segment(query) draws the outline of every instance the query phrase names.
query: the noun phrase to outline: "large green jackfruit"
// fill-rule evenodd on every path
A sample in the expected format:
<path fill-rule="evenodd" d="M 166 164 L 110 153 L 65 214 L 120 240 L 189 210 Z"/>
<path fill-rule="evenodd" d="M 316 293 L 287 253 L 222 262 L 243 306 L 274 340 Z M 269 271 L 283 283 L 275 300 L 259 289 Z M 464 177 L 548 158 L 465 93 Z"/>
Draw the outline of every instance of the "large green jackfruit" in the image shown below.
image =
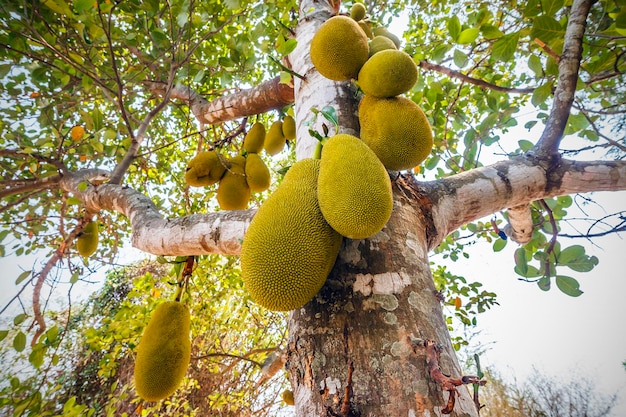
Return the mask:
<path fill-rule="evenodd" d="M 99 240 L 99 227 L 97 221 L 91 221 L 85 225 L 81 233 L 76 240 L 76 247 L 80 255 L 84 257 L 88 257 L 92 255 L 97 249 L 98 244 Z"/>
<path fill-rule="evenodd" d="M 275 155 L 282 151 L 285 147 L 286 139 L 283 133 L 283 121 L 274 121 L 268 131 L 265 138 L 264 148 L 266 152 L 270 155 Z"/>
<path fill-rule="evenodd" d="M 191 344 L 189 333 L 190 325 L 190 313 L 186 306 L 177 301 L 169 301 L 158 305 L 154 311 L 138 345 L 134 371 L 135 384 L 137 393 L 141 398 L 147 401 L 158 401 L 171 395 L 181 383 L 190 362 Z"/>
<path fill-rule="evenodd" d="M 252 126 L 244 138 L 243 147 L 244 151 L 248 153 L 259 153 L 263 148 L 266 132 L 264 124 L 260 122 L 255 122 Z"/>
<path fill-rule="evenodd" d="M 376 53 L 383 50 L 392 49 L 397 49 L 395 45 L 392 40 L 386 37 L 382 36 L 376 36 L 369 42 L 370 48 L 370 57 Z"/>
<path fill-rule="evenodd" d="M 310 44 L 310 54 L 312 62 L 321 75 L 335 81 L 346 81 L 357 77 L 360 69 L 369 57 L 368 37 L 356 21 L 346 16 L 333 16 L 321 25 L 313 37 Z"/>
<path fill-rule="evenodd" d="M 323 285 L 337 257 L 342 239 L 341 235 L 329 226 L 319 208 L 317 196 L 317 185 L 320 161 L 308 158 L 301 160 L 292 165 L 280 185 L 263 204 L 254 216 L 244 237 L 240 258 L 243 282 L 252 299 L 260 305 L 270 310 L 285 311 L 300 308 L 314 297 Z"/>
<path fill-rule="evenodd" d="M 404 93 L 410 90 L 417 80 L 418 73 L 416 64 L 408 54 L 402 51 L 394 49 L 386 49 L 373 54 L 360 70 L 358 77 L 358 84 L 365 94 L 377 97 L 393 97 Z"/>
<path fill-rule="evenodd" d="M 261 192 L 268 189 L 271 181 L 271 177 L 269 169 L 261 157 L 255 153 L 251 153 L 246 157 L 245 170 L 246 180 L 249 187 L 252 192 Z"/>
<path fill-rule="evenodd" d="M 330 138 L 322 149 L 320 172 L 318 180 L 318 197 L 320 209 L 326 220 L 336 231 L 346 237 L 354 239 L 362 239 L 367 238 L 379 232 L 389 220 L 393 206 L 392 190 L 389 176 L 385 168 L 376 155 L 365 143 L 355 136 L 344 134 L 339 134 Z"/>
<path fill-rule="evenodd" d="M 283 120 L 282 131 L 284 136 L 286 140 L 292 140 L 296 138 L 296 125 L 295 120 L 292 116 L 288 115 L 286 115 Z"/>
<path fill-rule="evenodd" d="M 399 171 L 412 168 L 423 162 L 431 151 L 433 143 L 433 134 L 427 118 L 419 106 L 405 97 L 381 98 L 365 95 L 359 105 L 359 117 L 361 138 L 375 153 L 387 169 Z"/>
<path fill-rule="evenodd" d="M 200 152 L 193 158 L 189 161 L 185 176 L 186 183 L 190 186 L 194 186 L 198 187 L 203 186 L 209 186 L 218 182 L 223 176 L 228 165 L 224 157 L 217 152 L 213 150 Z"/>
<path fill-rule="evenodd" d="M 251 195 L 251 190 L 247 183 L 245 175 L 245 170 L 246 158 L 240 154 L 230 159 L 230 167 L 220 181 L 217 191 L 217 198 L 219 206 L 223 210 L 242 210 L 247 208 Z"/>

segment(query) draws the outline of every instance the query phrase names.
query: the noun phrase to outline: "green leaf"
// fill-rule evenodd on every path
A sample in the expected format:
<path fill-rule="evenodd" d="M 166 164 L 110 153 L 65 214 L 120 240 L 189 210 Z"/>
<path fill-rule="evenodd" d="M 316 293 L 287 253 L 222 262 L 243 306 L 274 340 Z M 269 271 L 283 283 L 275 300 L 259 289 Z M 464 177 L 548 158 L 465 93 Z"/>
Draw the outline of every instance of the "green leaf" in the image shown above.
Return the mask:
<path fill-rule="evenodd" d="M 551 283 L 550 278 L 546 277 L 544 277 L 537 281 L 538 288 L 539 287 L 541 290 L 546 291 L 550 290 L 551 286 Z"/>
<path fill-rule="evenodd" d="M 8 334 L 9 333 L 8 330 L 0 330 L 0 341 L 4 340 Z"/>
<path fill-rule="evenodd" d="M 324 118 L 336 126 L 338 125 L 338 120 L 336 110 L 333 106 L 326 106 L 320 111 Z"/>
<path fill-rule="evenodd" d="M 515 266 L 514 271 L 520 275 L 525 277 L 528 271 L 528 265 L 526 257 L 526 252 L 524 248 L 518 248 L 515 252 L 514 257 L 516 265 Z"/>
<path fill-rule="evenodd" d="M 599 261 L 596 256 L 589 256 L 585 255 L 578 258 L 569 261 L 566 265 L 569 268 L 577 272 L 587 272 L 592 271 L 594 267 L 598 265 Z"/>
<path fill-rule="evenodd" d="M 70 284 L 75 284 L 78 280 L 80 276 L 80 273 L 78 272 L 74 272 L 71 277 L 70 280 Z"/>
<path fill-rule="evenodd" d="M 461 24 L 459 19 L 457 15 L 454 15 L 448 19 L 447 26 L 448 32 L 451 38 L 456 42 L 461 32 Z"/>
<path fill-rule="evenodd" d="M 462 44 L 468 44 L 474 42 L 477 38 L 480 32 L 480 28 L 470 28 L 463 30 L 459 35 L 457 41 L 457 43 Z"/>
<path fill-rule="evenodd" d="M 536 55 L 530 55 L 529 59 L 528 60 L 528 65 L 530 69 L 534 72 L 536 77 L 541 77 L 543 74 L 543 67 L 541 61 L 541 59 Z"/>
<path fill-rule="evenodd" d="M 537 38 L 547 43 L 556 38 L 560 38 L 564 35 L 564 31 L 560 23 L 555 19 L 549 16 L 542 15 L 535 18 L 532 30 L 531 31 L 531 35 L 532 39 Z"/>
<path fill-rule="evenodd" d="M 30 276 L 32 271 L 23 271 L 18 277 L 15 282 L 15 285 L 17 285 L 21 283 L 23 281 Z"/>
<path fill-rule="evenodd" d="M 13 340 L 13 347 L 17 352 L 21 352 L 25 349 L 26 345 L 26 335 L 21 331 L 16 334 L 16 335 Z"/>
<path fill-rule="evenodd" d="M 467 64 L 468 58 L 467 54 L 455 48 L 453 57 L 455 65 L 460 68 L 462 68 Z"/>
<path fill-rule="evenodd" d="M 41 347 L 38 348 L 34 349 L 30 352 L 29 358 L 29 362 L 37 369 L 41 367 L 42 364 L 43 366 L 45 353 L 45 348 Z"/>
<path fill-rule="evenodd" d="M 46 338 L 49 344 L 54 343 L 58 336 L 59 329 L 57 325 L 56 325 L 51 328 L 47 330 L 46 334 Z"/>
<path fill-rule="evenodd" d="M 480 30 L 484 37 L 489 40 L 493 39 L 497 39 L 505 35 L 504 34 L 504 33 L 497 28 L 495 26 L 486 24 L 481 26 Z"/>
<path fill-rule="evenodd" d="M 503 239 L 496 239 L 494 242 L 493 246 L 492 248 L 494 252 L 498 252 L 502 250 L 503 250 L 507 243 L 507 240 Z"/>
<path fill-rule="evenodd" d="M 289 72 L 285 71 L 280 71 L 280 83 L 283 84 L 287 84 L 291 83 L 293 77 L 292 76 Z"/>
<path fill-rule="evenodd" d="M 92 8 L 95 2 L 95 0 L 74 0 L 73 3 L 74 8 L 77 12 L 81 13 L 88 10 Z"/>
<path fill-rule="evenodd" d="M 506 62 L 512 60 L 516 51 L 519 39 L 519 33 L 513 33 L 504 36 L 499 39 L 493 44 L 492 53 L 492 58 L 496 60 Z"/>
<path fill-rule="evenodd" d="M 71 16 L 73 14 L 70 8 L 66 2 L 62 0 L 43 0 L 43 4 L 55 12 L 60 14 L 63 15 Z"/>
<path fill-rule="evenodd" d="M 541 0 L 541 6 L 543 13 L 550 16 L 554 16 L 563 6 L 564 4 L 564 0 Z"/>
<path fill-rule="evenodd" d="M 26 314 L 22 313 L 21 313 L 16 316 L 13 318 L 14 325 L 18 325 L 24 322 L 26 318 Z"/>
<path fill-rule="evenodd" d="M 577 280 L 571 277 L 559 275 L 556 275 L 556 281 L 557 287 L 564 293 L 570 296 L 575 297 L 579 296 L 583 293 L 579 288 L 579 284 Z"/>
<path fill-rule="evenodd" d="M 552 92 L 552 82 L 548 82 L 541 86 L 537 87 L 534 91 L 532 95 L 531 102 L 534 106 L 538 106 L 543 103 L 551 96 Z"/>
<path fill-rule="evenodd" d="M 580 257 L 585 255 L 585 248 L 580 245 L 574 245 L 566 248 L 562 250 L 559 256 L 558 260 L 559 264 L 565 265 L 574 260 Z"/>
<path fill-rule="evenodd" d="M 531 149 L 534 145 L 531 141 L 525 140 L 523 139 L 518 141 L 518 145 L 523 152 L 525 152 Z"/>

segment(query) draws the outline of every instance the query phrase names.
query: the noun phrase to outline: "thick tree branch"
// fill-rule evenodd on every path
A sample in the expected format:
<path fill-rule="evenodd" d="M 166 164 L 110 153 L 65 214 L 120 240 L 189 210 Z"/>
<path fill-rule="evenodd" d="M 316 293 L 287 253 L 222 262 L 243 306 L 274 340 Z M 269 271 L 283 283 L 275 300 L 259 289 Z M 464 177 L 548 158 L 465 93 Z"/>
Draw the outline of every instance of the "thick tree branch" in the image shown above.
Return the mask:
<path fill-rule="evenodd" d="M 559 77 L 554 95 L 553 106 L 548 118 L 545 128 L 539 140 L 532 151 L 539 156 L 549 158 L 559 156 L 558 151 L 574 99 L 582 54 L 582 45 L 587 16 L 594 0 L 574 0 L 570 12 L 564 39 L 563 51 L 559 61 Z"/>

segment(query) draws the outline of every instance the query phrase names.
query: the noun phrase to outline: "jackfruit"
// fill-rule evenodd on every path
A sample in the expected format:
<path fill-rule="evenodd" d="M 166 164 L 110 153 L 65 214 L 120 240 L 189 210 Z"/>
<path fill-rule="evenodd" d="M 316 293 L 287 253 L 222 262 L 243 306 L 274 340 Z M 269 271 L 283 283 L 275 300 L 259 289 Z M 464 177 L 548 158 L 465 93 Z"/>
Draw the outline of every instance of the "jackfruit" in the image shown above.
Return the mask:
<path fill-rule="evenodd" d="M 322 76 L 335 81 L 346 81 L 357 77 L 360 69 L 369 57 L 368 39 L 365 33 L 352 18 L 345 16 L 333 16 L 321 25 L 311 40 L 310 49 L 311 61 Z"/>
<path fill-rule="evenodd" d="M 353 239 L 365 239 L 379 232 L 389 220 L 393 206 L 392 190 L 389 176 L 385 168 L 376 155 L 365 143 L 355 136 L 344 134 L 337 134 L 329 139 L 322 148 L 320 171 L 318 181 L 318 198 L 320 209 L 326 220 L 335 230 L 344 236 Z"/>
<path fill-rule="evenodd" d="M 245 173 L 247 184 L 252 192 L 261 192 L 267 190 L 270 185 L 271 177 L 269 169 L 261 157 L 257 153 L 252 153 L 247 155 L 245 166 Z"/>
<path fill-rule="evenodd" d="M 88 257 L 92 255 L 97 249 L 98 244 L 99 240 L 99 230 L 97 221 L 91 221 L 85 225 L 82 231 L 76 240 L 76 247 L 80 255 L 84 257 Z"/>
<path fill-rule="evenodd" d="M 356 21 L 359 21 L 365 18 L 366 13 L 366 9 L 364 5 L 361 3 L 354 3 L 351 8 L 350 11 L 350 17 Z"/>
<path fill-rule="evenodd" d="M 288 405 L 293 405 L 295 404 L 294 395 L 293 391 L 289 390 L 284 390 L 281 395 L 282 398 L 284 402 Z"/>
<path fill-rule="evenodd" d="M 370 57 L 376 53 L 383 50 L 392 49 L 397 49 L 397 48 L 391 39 L 383 36 L 376 36 L 371 40 L 369 44 L 370 48 Z"/>
<path fill-rule="evenodd" d="M 285 137 L 283 133 L 283 121 L 274 121 L 271 126 L 269 130 L 266 135 L 265 139 L 264 148 L 269 155 L 273 155 L 277 154 L 282 151 L 285 145 L 286 141 Z"/>
<path fill-rule="evenodd" d="M 154 311 L 144 331 L 137 349 L 134 372 L 135 383 L 137 394 L 146 401 L 157 401 L 167 397 L 174 393 L 182 381 L 190 362 L 191 342 L 189 334 L 190 324 L 190 314 L 188 308 L 179 302 L 169 301 L 158 305 Z"/>
<path fill-rule="evenodd" d="M 374 54 L 363 66 L 360 71 L 358 77 L 358 84 L 362 91 L 367 95 L 371 95 L 377 97 L 393 97 L 404 93 L 410 90 L 417 80 L 418 73 L 416 64 L 411 57 L 405 52 L 393 49 L 386 49 Z"/>
<path fill-rule="evenodd" d="M 228 165 L 228 163 L 223 156 L 214 150 L 213 150 L 200 152 L 193 158 L 189 161 L 185 176 L 185 180 L 188 185 L 197 187 L 204 186 L 209 186 L 215 184 L 223 177 Z"/>
<path fill-rule="evenodd" d="M 340 248 L 342 236 L 330 227 L 324 218 L 319 208 L 317 196 L 317 185 L 320 165 L 320 161 L 308 158 L 293 164 L 276 190 L 261 206 L 253 218 L 244 237 L 240 258 L 243 282 L 252 299 L 260 305 L 270 310 L 285 311 L 300 308 L 314 297 L 323 285 L 334 264 Z"/>
<path fill-rule="evenodd" d="M 245 175 L 245 170 L 246 158 L 240 154 L 230 159 L 230 166 L 219 183 L 217 191 L 217 198 L 219 206 L 223 210 L 242 210 L 247 208 L 249 200 L 251 196 L 251 190 L 247 183 Z"/>
<path fill-rule="evenodd" d="M 381 98 L 365 95 L 359 105 L 359 117 L 361 138 L 375 153 L 387 169 L 399 171 L 412 168 L 423 162 L 431 151 L 433 143 L 433 135 L 429 122 L 420 107 L 412 101 L 404 97 Z"/>
<path fill-rule="evenodd" d="M 255 122 L 252 126 L 244 138 L 243 147 L 244 151 L 248 153 L 256 153 L 260 152 L 263 148 L 266 133 L 264 124 L 260 122 Z"/>
<path fill-rule="evenodd" d="M 375 37 L 374 36 L 371 30 L 369 22 L 368 22 L 364 20 L 361 20 L 357 22 L 359 26 L 363 31 L 368 39 L 372 39 Z"/>
<path fill-rule="evenodd" d="M 296 127 L 295 120 L 292 116 L 286 115 L 283 120 L 282 130 L 283 134 L 286 140 L 292 140 L 296 138 Z"/>
<path fill-rule="evenodd" d="M 397 48 L 399 49 L 401 45 L 401 41 L 397 36 L 390 32 L 387 28 L 383 26 L 378 26 L 380 27 L 376 27 L 373 31 L 373 35 L 376 36 L 384 36 L 388 38 L 393 41 Z"/>

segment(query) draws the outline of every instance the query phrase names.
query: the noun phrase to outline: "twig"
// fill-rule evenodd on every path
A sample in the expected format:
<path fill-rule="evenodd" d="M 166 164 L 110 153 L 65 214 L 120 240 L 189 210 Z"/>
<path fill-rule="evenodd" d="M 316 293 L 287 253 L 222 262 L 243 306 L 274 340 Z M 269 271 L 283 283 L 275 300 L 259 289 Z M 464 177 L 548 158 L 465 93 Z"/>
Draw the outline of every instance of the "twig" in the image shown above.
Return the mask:
<path fill-rule="evenodd" d="M 545 209 L 548 215 L 549 219 L 552 229 L 552 237 L 549 245 L 546 251 L 547 256 L 544 263 L 545 269 L 544 277 L 550 277 L 551 275 L 550 267 L 549 256 L 553 251 L 557 241 L 558 233 L 556 222 L 552 211 L 543 198 L 539 202 L 541 206 Z"/>

